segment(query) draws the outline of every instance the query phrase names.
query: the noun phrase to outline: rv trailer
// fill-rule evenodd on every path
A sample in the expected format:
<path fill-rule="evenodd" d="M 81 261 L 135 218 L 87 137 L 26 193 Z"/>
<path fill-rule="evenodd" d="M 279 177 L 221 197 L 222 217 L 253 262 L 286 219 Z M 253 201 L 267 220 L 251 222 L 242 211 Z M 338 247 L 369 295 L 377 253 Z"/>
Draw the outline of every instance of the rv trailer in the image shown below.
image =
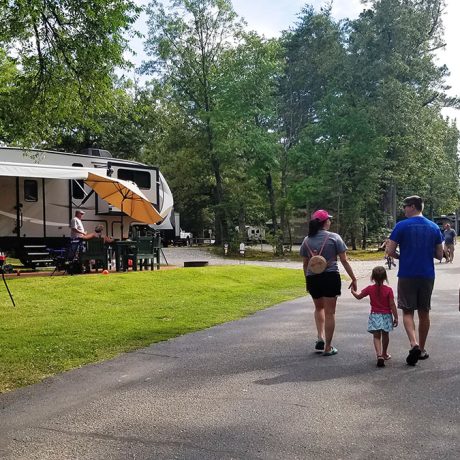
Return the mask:
<path fill-rule="evenodd" d="M 64 246 L 70 235 L 69 223 L 77 208 L 85 211 L 83 221 L 86 230 L 92 231 L 97 226 L 102 226 L 106 235 L 122 240 L 128 236 L 131 224 L 136 224 L 136 221 L 102 199 L 84 182 L 90 172 L 117 180 L 134 182 L 164 220 L 168 219 L 173 207 L 173 198 L 168 185 L 158 168 L 137 162 L 113 158 L 108 151 L 94 148 L 86 149 L 78 154 L 43 150 L 0 147 L 0 250 L 25 260 L 26 247 L 60 248 Z"/>

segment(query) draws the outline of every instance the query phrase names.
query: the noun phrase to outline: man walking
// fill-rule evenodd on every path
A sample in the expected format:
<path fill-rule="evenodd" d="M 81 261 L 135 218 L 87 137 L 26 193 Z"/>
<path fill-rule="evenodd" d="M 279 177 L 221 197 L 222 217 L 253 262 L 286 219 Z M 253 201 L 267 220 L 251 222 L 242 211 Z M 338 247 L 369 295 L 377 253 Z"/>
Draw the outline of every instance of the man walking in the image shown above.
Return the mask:
<path fill-rule="evenodd" d="M 404 199 L 403 204 L 404 213 L 407 219 L 397 223 L 392 232 L 388 244 L 388 255 L 400 259 L 398 275 L 398 307 L 403 311 L 403 321 L 406 332 L 409 339 L 411 348 L 406 359 L 407 364 L 413 366 L 421 359 L 427 359 L 429 356 L 425 349 L 425 345 L 430 325 L 430 318 L 429 313 L 431 306 L 431 297 L 434 284 L 435 272 L 433 258 L 441 260 L 443 255 L 442 235 L 438 226 L 423 216 L 423 200 L 418 196 L 413 195 Z M 417 310 L 419 323 L 418 328 L 418 341 L 417 337 L 414 316 L 415 309 Z M 399 256 L 396 250 L 399 245 Z"/>
<path fill-rule="evenodd" d="M 444 226 L 444 239 L 445 247 L 447 258 L 447 262 L 453 263 L 454 253 L 454 247 L 456 243 L 456 235 L 457 237 L 455 230 L 452 229 L 450 224 L 446 223 Z"/>

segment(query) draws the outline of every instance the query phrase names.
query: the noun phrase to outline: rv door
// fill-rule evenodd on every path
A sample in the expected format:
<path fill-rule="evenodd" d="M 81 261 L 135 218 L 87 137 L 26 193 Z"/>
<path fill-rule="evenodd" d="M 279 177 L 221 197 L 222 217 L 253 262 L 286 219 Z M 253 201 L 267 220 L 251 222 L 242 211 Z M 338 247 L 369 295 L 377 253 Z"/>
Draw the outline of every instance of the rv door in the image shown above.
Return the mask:
<path fill-rule="evenodd" d="M 0 194 L 1 198 L 0 203 L 0 234 L 3 236 L 30 236 L 31 228 L 31 223 L 33 222 L 37 236 L 46 236 L 46 231 L 44 223 L 43 190 L 43 183 L 44 179 L 36 178 L 12 177 L 2 177 L 0 183 Z"/>
<path fill-rule="evenodd" d="M 12 177 L 0 177 L 0 235 L 5 236 L 15 236 L 19 235 L 22 219 L 22 203 L 20 203 L 19 191 L 20 185 L 20 178 Z"/>

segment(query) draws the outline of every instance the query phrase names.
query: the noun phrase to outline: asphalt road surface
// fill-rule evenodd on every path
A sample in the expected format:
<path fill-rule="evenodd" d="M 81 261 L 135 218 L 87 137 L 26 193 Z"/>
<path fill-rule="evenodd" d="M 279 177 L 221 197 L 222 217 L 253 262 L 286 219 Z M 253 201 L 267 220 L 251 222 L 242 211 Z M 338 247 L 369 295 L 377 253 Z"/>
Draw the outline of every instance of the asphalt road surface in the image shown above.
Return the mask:
<path fill-rule="evenodd" d="M 458 258 L 453 264 L 436 264 L 437 278 L 433 299 L 432 326 L 427 347 L 430 357 L 411 368 L 404 363 L 409 348 L 402 324 L 390 336 L 390 351 L 393 357 L 384 368 L 376 368 L 371 336 L 367 331 L 368 300 L 356 301 L 345 289 L 339 303 L 334 344 L 340 351 L 336 356 L 326 357 L 313 353 L 315 334 L 311 299 L 307 297 L 278 305 L 239 321 L 232 322 L 155 345 L 100 364 L 88 366 L 56 376 L 41 383 L 0 396 L 0 459 L 204 459 L 437 459 L 459 460 L 460 456 L 460 314 L 458 304 L 460 262 Z M 396 287 L 395 269 L 390 272 L 391 286 Z M 361 278 L 360 287 L 368 283 Z"/>

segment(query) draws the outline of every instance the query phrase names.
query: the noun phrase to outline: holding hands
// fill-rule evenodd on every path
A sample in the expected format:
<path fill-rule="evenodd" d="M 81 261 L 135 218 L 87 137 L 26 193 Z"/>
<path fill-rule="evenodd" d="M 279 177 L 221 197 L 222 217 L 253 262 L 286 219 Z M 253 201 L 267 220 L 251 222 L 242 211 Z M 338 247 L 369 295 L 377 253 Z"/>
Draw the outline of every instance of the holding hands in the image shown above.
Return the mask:
<path fill-rule="evenodd" d="M 349 289 L 351 289 L 352 294 L 357 291 L 357 281 L 355 278 L 350 284 L 348 288 Z"/>

